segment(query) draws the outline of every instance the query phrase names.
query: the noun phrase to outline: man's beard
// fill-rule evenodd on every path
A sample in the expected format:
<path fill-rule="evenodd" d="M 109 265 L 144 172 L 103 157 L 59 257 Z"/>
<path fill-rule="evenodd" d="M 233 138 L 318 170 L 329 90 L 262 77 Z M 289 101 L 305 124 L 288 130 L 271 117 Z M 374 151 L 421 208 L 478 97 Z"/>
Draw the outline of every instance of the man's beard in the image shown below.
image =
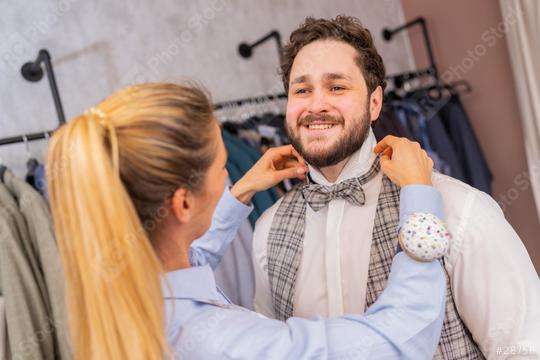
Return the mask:
<path fill-rule="evenodd" d="M 317 168 L 322 168 L 334 165 L 345 159 L 361 148 L 369 132 L 370 124 L 370 114 L 366 111 L 361 117 L 359 121 L 355 121 L 355 126 L 353 126 L 349 132 L 342 135 L 332 147 L 323 152 L 313 153 L 309 153 L 303 146 L 301 142 L 300 135 L 296 136 L 289 125 L 286 126 L 287 135 L 292 145 L 304 159 L 307 163 Z M 304 126 L 315 120 L 325 120 L 335 124 L 340 124 L 344 126 L 344 121 L 343 117 L 336 117 L 326 114 L 319 115 L 308 115 L 299 121 L 297 126 Z"/>

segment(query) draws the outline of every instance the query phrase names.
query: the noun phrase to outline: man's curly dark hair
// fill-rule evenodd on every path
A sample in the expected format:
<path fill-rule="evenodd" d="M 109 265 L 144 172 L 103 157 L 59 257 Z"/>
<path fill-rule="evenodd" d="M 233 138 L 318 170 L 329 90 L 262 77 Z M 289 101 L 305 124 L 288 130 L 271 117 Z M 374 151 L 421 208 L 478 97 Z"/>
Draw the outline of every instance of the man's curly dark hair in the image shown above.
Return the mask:
<path fill-rule="evenodd" d="M 369 30 L 363 27 L 358 18 L 340 15 L 333 19 L 316 19 L 312 17 L 307 17 L 302 25 L 291 33 L 288 44 L 284 46 L 280 63 L 280 70 L 285 90 L 287 93 L 289 89 L 290 72 L 295 58 L 299 51 L 305 46 L 317 40 L 335 40 L 344 42 L 350 45 L 356 49 L 358 53 L 357 62 L 366 81 L 369 95 L 380 85 L 384 91 L 386 86 L 385 75 L 385 67 L 382 59 L 374 45 L 373 39 Z"/>

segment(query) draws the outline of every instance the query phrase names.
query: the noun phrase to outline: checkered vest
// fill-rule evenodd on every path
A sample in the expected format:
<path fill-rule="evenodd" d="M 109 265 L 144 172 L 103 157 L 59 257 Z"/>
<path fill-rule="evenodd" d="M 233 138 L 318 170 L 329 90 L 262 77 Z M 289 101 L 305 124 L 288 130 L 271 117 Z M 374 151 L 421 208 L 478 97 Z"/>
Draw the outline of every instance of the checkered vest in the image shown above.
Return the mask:
<path fill-rule="evenodd" d="M 275 214 L 268 238 L 268 272 L 274 309 L 277 319 L 285 320 L 293 315 L 293 300 L 296 277 L 300 265 L 302 254 L 306 209 L 307 205 L 302 193 L 301 184 L 285 195 Z M 366 298 L 366 308 L 375 302 L 386 286 L 393 257 L 396 251 L 397 228 L 399 221 L 399 188 L 390 181 L 387 177 L 383 175 L 383 181 L 378 201 L 373 230 Z M 470 359 L 485 359 L 459 315 L 453 298 L 448 275 L 446 273 L 447 287 L 447 296 L 445 316 L 440 342 L 434 359 L 447 359 L 451 360 Z"/>

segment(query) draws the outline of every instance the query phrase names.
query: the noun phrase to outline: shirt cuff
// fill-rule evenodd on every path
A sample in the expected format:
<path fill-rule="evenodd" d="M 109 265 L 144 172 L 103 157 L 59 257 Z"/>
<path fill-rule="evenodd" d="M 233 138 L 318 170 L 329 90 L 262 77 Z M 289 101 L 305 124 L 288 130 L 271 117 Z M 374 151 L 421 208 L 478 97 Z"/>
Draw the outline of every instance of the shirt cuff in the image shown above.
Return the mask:
<path fill-rule="evenodd" d="M 408 185 L 402 188 L 400 192 L 400 217 L 398 230 L 402 227 L 405 222 L 413 213 L 418 212 L 430 213 L 438 217 L 439 219 L 444 220 L 444 216 L 442 198 L 440 192 L 432 186 L 416 184 L 412 185 Z"/>
<path fill-rule="evenodd" d="M 254 208 L 253 204 L 246 205 L 238 200 L 230 192 L 231 186 L 227 186 L 217 208 L 219 211 L 214 212 L 216 217 L 217 217 L 225 223 L 233 223 L 238 221 L 242 222 L 247 218 Z"/>

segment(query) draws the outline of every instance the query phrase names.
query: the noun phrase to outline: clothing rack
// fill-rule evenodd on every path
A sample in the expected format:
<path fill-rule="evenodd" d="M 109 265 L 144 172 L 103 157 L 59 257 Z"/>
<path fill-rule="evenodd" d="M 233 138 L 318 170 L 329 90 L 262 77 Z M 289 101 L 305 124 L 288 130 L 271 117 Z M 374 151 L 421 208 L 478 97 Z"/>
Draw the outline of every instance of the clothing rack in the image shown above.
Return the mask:
<path fill-rule="evenodd" d="M 41 49 L 35 61 L 31 61 L 24 64 L 21 69 L 21 73 L 24 79 L 31 82 L 39 82 L 43 77 L 43 71 L 42 64 L 44 64 L 58 117 L 59 125 L 65 124 L 65 117 L 57 85 L 49 52 L 45 49 Z M 0 139 L 0 145 L 4 145 L 43 139 L 50 137 L 54 130 L 4 138 Z"/>
<path fill-rule="evenodd" d="M 440 79 L 437 65 L 433 53 L 432 46 L 425 18 L 423 17 L 419 17 L 393 29 L 384 28 L 382 32 L 383 38 L 387 41 L 391 41 L 394 35 L 404 30 L 417 25 L 421 27 L 425 46 L 429 62 L 429 66 L 424 69 L 396 74 L 387 76 L 385 79 L 392 80 L 395 88 L 400 90 L 408 81 L 427 76 L 431 76 L 435 80 L 436 86 L 432 86 L 433 89 L 438 86 L 453 91 L 459 86 L 463 89 L 462 93 L 469 93 L 473 90 L 471 86 L 466 80 L 460 80 L 446 84 L 443 84 Z"/>
<path fill-rule="evenodd" d="M 43 70 L 40 65 L 44 62 L 52 93 L 58 115 L 60 125 L 65 124 L 65 119 L 59 94 L 56 83 L 50 55 L 47 50 L 43 49 L 39 51 L 38 57 L 35 61 L 24 64 L 21 70 L 23 76 L 27 81 L 38 82 L 43 76 Z M 274 94 L 216 103 L 213 109 L 218 110 L 238 106 L 268 102 L 288 98 L 284 92 L 278 94 Z M 240 54 L 245 58 L 251 57 L 253 49 L 262 44 L 270 39 L 275 39 L 278 49 L 280 55 L 281 53 L 281 36 L 279 32 L 274 30 L 269 33 L 260 39 L 251 44 L 244 43 L 240 44 L 239 49 Z M 0 139 L 0 145 L 4 145 L 23 142 L 45 139 L 51 136 L 54 130 L 17 136 Z"/>
<path fill-rule="evenodd" d="M 426 21 L 424 17 L 419 17 L 393 29 L 384 28 L 382 32 L 383 38 L 388 42 L 398 33 L 404 30 L 412 27 L 418 25 L 421 27 L 425 46 L 429 61 L 429 67 L 425 69 L 386 76 L 388 79 L 393 81 L 396 88 L 401 88 L 405 82 L 428 75 L 433 77 L 438 83 L 440 79 L 437 66 L 434 57 L 428 30 L 427 29 Z"/>
<path fill-rule="evenodd" d="M 257 97 L 247 98 L 236 100 L 221 102 L 214 104 L 214 109 L 219 110 L 231 107 L 236 107 L 244 105 L 262 103 L 270 101 L 273 101 L 281 99 L 286 99 L 287 95 L 284 93 L 278 93 L 280 94 L 266 95 Z"/>
<path fill-rule="evenodd" d="M 243 58 L 248 59 L 252 56 L 254 49 L 269 40 L 274 39 L 276 43 L 278 52 L 278 58 L 281 58 L 282 48 L 281 34 L 277 30 L 273 30 L 255 42 L 250 44 L 243 42 L 238 47 L 238 52 Z M 244 105 L 249 105 L 263 103 L 280 99 L 286 99 L 288 94 L 282 93 L 277 94 L 267 95 L 222 102 L 214 104 L 214 110 L 218 110 L 241 106 Z"/>

